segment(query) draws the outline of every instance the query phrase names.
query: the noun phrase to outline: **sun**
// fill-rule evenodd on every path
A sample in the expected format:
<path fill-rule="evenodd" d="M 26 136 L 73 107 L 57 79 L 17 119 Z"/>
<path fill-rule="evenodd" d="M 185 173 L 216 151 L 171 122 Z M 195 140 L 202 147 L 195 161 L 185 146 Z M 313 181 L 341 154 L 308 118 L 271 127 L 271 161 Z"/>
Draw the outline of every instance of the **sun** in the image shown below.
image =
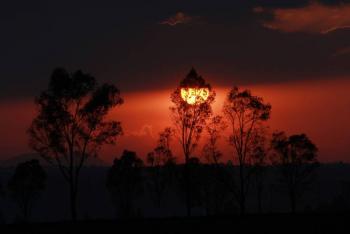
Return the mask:
<path fill-rule="evenodd" d="M 209 88 L 181 88 L 181 96 L 184 101 L 191 105 L 199 104 L 204 103 L 207 99 L 209 95 Z"/>

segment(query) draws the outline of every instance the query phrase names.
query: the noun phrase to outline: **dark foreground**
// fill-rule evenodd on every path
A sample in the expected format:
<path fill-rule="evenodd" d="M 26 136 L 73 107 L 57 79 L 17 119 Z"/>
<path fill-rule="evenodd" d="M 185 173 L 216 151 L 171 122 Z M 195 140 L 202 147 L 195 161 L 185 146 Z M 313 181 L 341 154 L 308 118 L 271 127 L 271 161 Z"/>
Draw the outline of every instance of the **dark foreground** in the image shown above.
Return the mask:
<path fill-rule="evenodd" d="M 70 233 L 78 234 L 83 233 L 99 233 L 97 234 L 112 233 L 144 234 L 148 233 L 157 234 L 177 233 L 179 234 L 192 233 L 197 233 L 201 234 L 206 233 L 214 234 L 227 233 L 257 233 L 261 234 L 276 233 L 280 234 L 293 233 L 299 234 L 304 233 L 312 234 L 315 233 L 350 233 L 350 214 L 300 214 L 296 215 L 278 214 L 267 214 L 265 215 L 247 215 L 243 217 L 239 216 L 210 217 L 177 218 L 155 219 L 140 219 L 118 220 L 113 221 L 109 220 L 102 220 L 80 221 L 76 223 L 67 222 L 47 223 L 42 224 L 38 223 L 32 224 L 16 224 L 1 226 L 0 233 L 31 233 L 35 234 L 46 233 L 55 233 L 59 234 Z"/>

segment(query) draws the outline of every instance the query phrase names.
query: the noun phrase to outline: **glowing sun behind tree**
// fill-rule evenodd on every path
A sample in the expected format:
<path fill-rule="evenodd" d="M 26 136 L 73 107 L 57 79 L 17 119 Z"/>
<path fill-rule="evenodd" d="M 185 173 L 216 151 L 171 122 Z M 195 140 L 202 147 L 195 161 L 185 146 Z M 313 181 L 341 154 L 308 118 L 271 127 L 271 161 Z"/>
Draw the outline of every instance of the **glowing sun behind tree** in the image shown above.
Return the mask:
<path fill-rule="evenodd" d="M 209 96 L 209 88 L 194 87 L 192 88 L 181 88 L 181 96 L 184 101 L 191 105 L 198 104 L 205 102 Z"/>
<path fill-rule="evenodd" d="M 187 215 L 191 217 L 191 211 L 192 203 L 190 187 L 190 179 L 189 162 L 191 157 L 193 157 L 193 153 L 198 144 L 200 138 L 207 121 L 212 116 L 212 104 L 215 98 L 215 93 L 210 86 L 201 76 L 197 74 L 196 70 L 193 67 L 186 77 L 180 82 L 179 86 L 175 89 L 171 95 L 172 106 L 170 108 L 173 124 L 175 128 L 175 134 L 179 141 L 184 155 L 185 161 L 186 206 L 187 210 Z"/>

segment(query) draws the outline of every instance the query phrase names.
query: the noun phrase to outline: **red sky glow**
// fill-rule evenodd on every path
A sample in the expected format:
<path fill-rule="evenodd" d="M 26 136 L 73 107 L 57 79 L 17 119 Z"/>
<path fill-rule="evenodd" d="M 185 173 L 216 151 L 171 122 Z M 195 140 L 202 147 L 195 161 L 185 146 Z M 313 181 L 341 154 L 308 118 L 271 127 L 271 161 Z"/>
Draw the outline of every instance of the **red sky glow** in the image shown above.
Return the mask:
<path fill-rule="evenodd" d="M 318 145 L 320 160 L 324 162 L 339 161 L 349 162 L 350 149 L 348 145 L 350 137 L 350 126 L 348 120 L 350 113 L 350 81 L 338 79 L 339 80 L 308 81 L 241 87 L 250 89 L 254 95 L 262 96 L 264 100 L 272 104 L 272 114 L 269 124 L 271 130 L 285 130 L 288 134 L 305 133 Z M 120 138 L 115 146 L 106 146 L 100 154 L 103 160 L 110 162 L 125 149 L 134 150 L 143 158 L 155 146 L 158 134 L 164 127 L 171 125 L 169 107 L 171 89 L 167 90 L 122 93 L 125 102 L 121 107 L 114 109 L 108 117 L 121 121 L 125 134 Z M 5 159 L 19 154 L 31 152 L 27 145 L 26 131 L 35 113 L 35 107 L 32 99 L 21 99 L 23 100 L 0 101 L 0 126 L 2 133 L 0 137 L 0 159 Z M 214 114 L 221 114 L 222 105 L 229 87 L 217 87 L 213 86 L 217 94 L 214 106 Z M 225 155 L 224 160 L 230 159 L 231 148 L 226 144 L 226 134 L 221 143 Z M 178 148 L 178 142 L 174 139 L 172 147 L 176 155 L 182 160 L 182 155 Z M 200 156 L 200 146 L 194 155 Z"/>

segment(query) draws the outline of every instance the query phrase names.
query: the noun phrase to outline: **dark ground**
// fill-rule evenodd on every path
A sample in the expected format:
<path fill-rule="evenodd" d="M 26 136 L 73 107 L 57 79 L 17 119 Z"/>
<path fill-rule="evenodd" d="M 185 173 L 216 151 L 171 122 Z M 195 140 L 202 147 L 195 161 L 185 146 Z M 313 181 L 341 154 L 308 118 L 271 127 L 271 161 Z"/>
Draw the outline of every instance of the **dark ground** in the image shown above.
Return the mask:
<path fill-rule="evenodd" d="M 323 164 L 317 171 L 317 176 L 311 188 L 307 190 L 302 198 L 298 202 L 298 207 L 297 211 L 300 213 L 335 213 L 346 212 L 350 210 L 350 164 Z M 110 167 L 89 167 L 82 170 L 81 179 L 79 189 L 79 204 L 78 208 L 79 218 L 83 220 L 113 220 L 116 216 L 116 209 L 106 188 L 106 173 Z M 52 169 L 47 168 L 48 178 L 47 187 L 38 200 L 34 203 L 30 218 L 31 222 L 42 223 L 53 223 L 65 220 L 70 216 L 69 210 L 68 187 L 61 174 L 56 169 Z M 185 215 L 186 211 L 184 203 L 179 197 L 179 189 L 169 188 L 165 196 L 161 209 L 156 208 L 151 198 L 149 189 L 145 182 L 144 193 L 135 202 L 135 210 L 140 214 L 136 217 L 152 218 L 163 217 L 180 217 Z M 263 200 L 263 212 L 267 214 L 286 213 L 290 212 L 290 207 L 287 192 L 279 190 L 276 186 L 278 179 L 272 170 L 268 175 L 264 189 Z M 9 224 L 16 222 L 17 216 L 20 215 L 17 205 L 9 197 L 0 197 L 0 224 L 5 223 Z M 252 188 L 249 193 L 247 199 L 247 213 L 257 213 L 256 191 Z M 0 168 L 0 180 L 5 187 L 14 171 L 14 168 Z M 202 216 L 206 215 L 204 207 L 194 207 L 192 211 L 193 216 Z M 228 207 L 229 210 L 223 214 L 237 214 L 239 211 L 239 207 Z"/>
<path fill-rule="evenodd" d="M 64 222 L 51 223 L 13 224 L 0 226 L 0 233 L 31 233 L 35 234 L 48 233 L 55 233 L 59 234 L 72 233 L 96 233 L 100 234 L 109 233 L 126 233 L 131 234 L 135 233 L 170 234 L 174 233 L 178 234 L 193 233 L 209 233 L 213 234 L 226 233 L 257 233 L 261 234 L 276 233 L 280 234 L 297 233 L 297 234 L 304 233 L 312 234 L 317 233 L 327 233 L 331 234 L 336 233 L 350 233 L 350 213 L 343 214 L 299 214 L 295 215 L 287 214 L 275 214 L 255 215 L 235 216 L 213 217 L 174 218 L 154 219 L 104 220 L 81 221 L 76 223 Z"/>

